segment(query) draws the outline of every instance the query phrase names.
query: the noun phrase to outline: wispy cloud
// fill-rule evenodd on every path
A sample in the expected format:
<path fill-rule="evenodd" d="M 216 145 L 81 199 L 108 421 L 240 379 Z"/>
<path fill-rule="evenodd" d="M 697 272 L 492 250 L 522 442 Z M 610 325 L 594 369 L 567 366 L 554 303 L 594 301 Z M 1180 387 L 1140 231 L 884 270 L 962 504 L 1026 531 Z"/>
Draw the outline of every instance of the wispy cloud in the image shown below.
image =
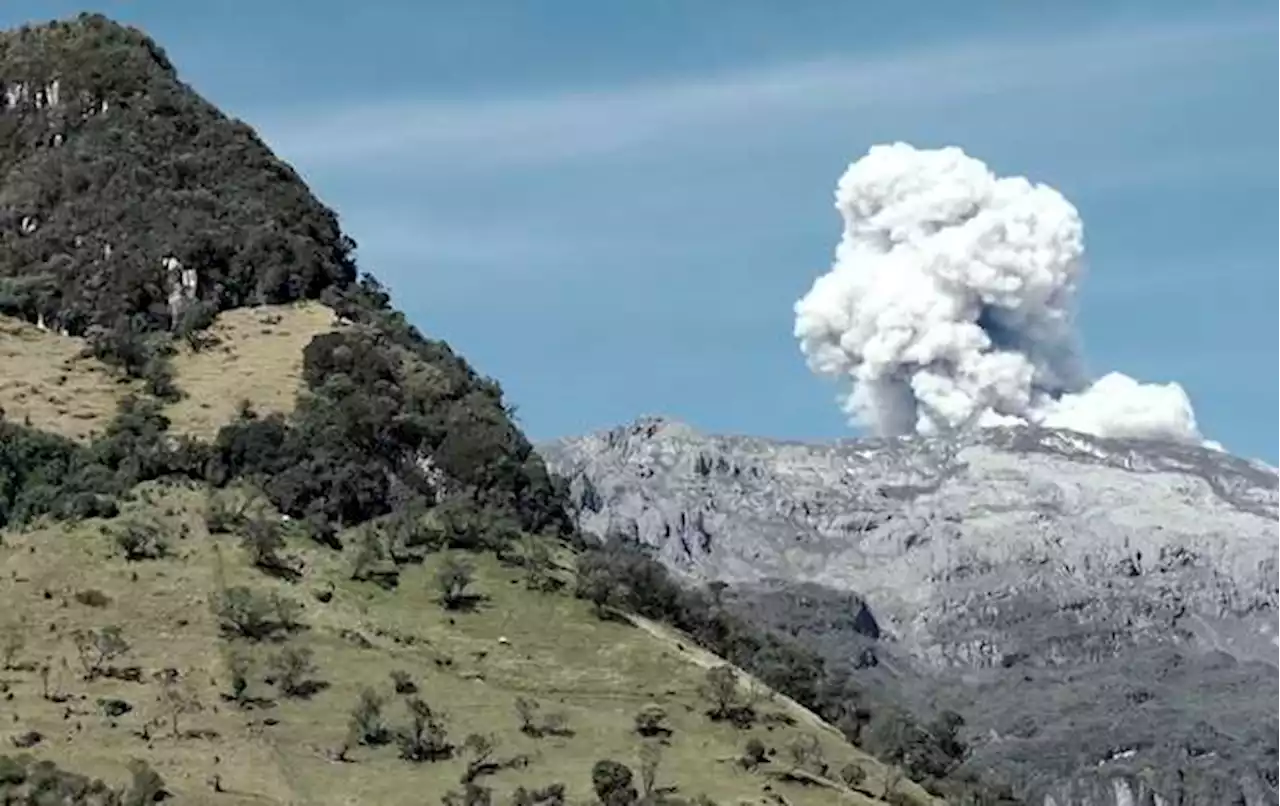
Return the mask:
<path fill-rule="evenodd" d="M 1117 87 L 1181 65 L 1191 69 L 1243 42 L 1272 36 L 1275 20 L 1250 17 L 1224 21 L 1184 21 L 1159 27 L 1113 28 L 1032 41 L 1005 38 L 864 58 L 836 58 L 583 92 L 461 100 L 420 97 L 345 102 L 328 99 L 323 106 L 278 107 L 253 113 L 266 137 L 292 158 L 316 171 L 359 163 L 374 171 L 379 160 L 390 162 L 408 156 L 440 166 L 480 160 L 489 168 L 544 165 L 615 154 L 662 140 L 703 133 L 710 128 L 755 126 L 775 130 L 792 120 L 831 110 L 842 114 L 901 111 L 1029 93 L 1050 94 L 1080 88 Z"/>

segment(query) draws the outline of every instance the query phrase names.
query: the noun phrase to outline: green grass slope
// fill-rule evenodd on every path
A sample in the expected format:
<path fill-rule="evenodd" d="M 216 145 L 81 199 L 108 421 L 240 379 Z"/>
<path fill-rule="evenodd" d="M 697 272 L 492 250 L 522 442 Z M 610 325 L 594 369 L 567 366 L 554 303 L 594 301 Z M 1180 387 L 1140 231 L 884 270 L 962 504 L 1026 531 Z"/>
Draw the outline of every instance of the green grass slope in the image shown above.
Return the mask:
<path fill-rule="evenodd" d="M 470 733 L 492 738 L 498 770 L 477 780 L 493 790 L 494 803 L 508 803 L 517 789 L 564 783 L 570 803 L 593 803 L 591 768 L 600 758 L 621 761 L 639 772 L 648 745 L 660 751 L 655 783 L 685 797 L 705 795 L 721 803 L 874 803 L 886 784 L 886 770 L 813 716 L 765 695 L 756 724 L 745 729 L 707 718 L 706 667 L 719 662 L 660 628 L 598 618 L 588 603 L 564 593 L 528 590 L 524 572 L 483 554 L 444 551 L 402 572 L 396 589 L 350 579 L 358 541 L 341 554 L 290 534 L 281 552 L 305 570 L 297 583 L 274 578 L 251 565 L 236 533 L 209 534 L 209 492 L 197 484 L 153 483 L 137 488 L 116 517 L 6 531 L 0 553 L 0 599 L 4 606 L 3 731 L 11 742 L 35 730 L 42 738 L 25 752 L 84 774 L 123 784 L 129 759 L 146 760 L 182 803 L 412 804 L 437 802 L 459 783 L 476 754 L 459 748 L 448 760 L 404 761 L 395 740 L 377 747 L 352 743 L 342 755 L 352 711 L 367 687 L 386 700 L 383 716 L 391 732 L 408 726 L 407 696 L 396 693 L 392 672 L 406 674 L 422 700 L 442 713 L 448 741 L 460 746 Z M 224 590 L 241 586 L 296 602 L 300 629 L 262 642 L 226 636 L 212 606 Z M 475 609 L 448 611 L 439 604 L 435 572 L 453 554 L 474 566 Z M 118 625 L 127 648 L 103 666 L 140 669 L 137 681 L 85 671 L 96 650 L 77 648 L 77 635 Z M 159 559 L 126 560 L 116 535 L 153 524 L 169 545 Z M 276 667 L 284 652 L 307 649 L 312 664 L 296 697 L 283 692 Z M 521 697 L 540 704 L 539 718 L 562 714 L 564 730 L 537 738 L 522 731 L 516 703 Z M 791 781 L 790 747 L 815 741 L 832 772 L 828 778 L 801 773 Z M 635 714 L 656 704 L 665 712 L 670 734 L 647 738 L 636 733 Z M 750 772 L 738 760 L 753 737 L 776 755 Z M 233 657 L 249 660 L 243 705 L 233 701 Z M 841 786 L 834 771 L 852 762 L 868 774 L 856 790 Z M 176 685 L 156 677 L 166 668 L 176 669 Z M 170 688 L 192 704 L 176 709 Z M 130 711 L 112 716 L 112 702 L 126 703 Z M 568 567 L 573 557 L 559 548 L 559 561 Z M 928 800 L 907 782 L 899 788 Z"/>

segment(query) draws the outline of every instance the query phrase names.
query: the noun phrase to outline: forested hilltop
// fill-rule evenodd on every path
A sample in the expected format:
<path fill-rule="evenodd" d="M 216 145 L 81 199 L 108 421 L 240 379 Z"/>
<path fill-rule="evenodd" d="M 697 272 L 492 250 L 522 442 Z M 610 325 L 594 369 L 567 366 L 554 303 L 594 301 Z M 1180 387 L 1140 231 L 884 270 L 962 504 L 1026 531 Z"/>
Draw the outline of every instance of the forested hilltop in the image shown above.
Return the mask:
<path fill-rule="evenodd" d="M 0 407 L 0 715 L 10 755 L 0 755 L 0 801 L 21 804 L 143 804 L 176 795 L 180 803 L 632 804 L 737 803 L 1013 803 L 967 767 L 955 717 L 866 707 L 856 681 L 827 671 L 819 657 L 728 614 L 715 591 L 684 589 L 640 548 L 621 538 L 602 544 L 582 538 L 567 510 L 567 494 L 514 422 L 498 382 L 481 376 L 447 345 L 411 327 L 373 276 L 361 275 L 336 218 L 245 124 L 229 119 L 180 82 L 164 51 L 142 33 L 93 14 L 0 34 Z M 245 401 L 224 412 L 226 389 L 244 390 Z"/>

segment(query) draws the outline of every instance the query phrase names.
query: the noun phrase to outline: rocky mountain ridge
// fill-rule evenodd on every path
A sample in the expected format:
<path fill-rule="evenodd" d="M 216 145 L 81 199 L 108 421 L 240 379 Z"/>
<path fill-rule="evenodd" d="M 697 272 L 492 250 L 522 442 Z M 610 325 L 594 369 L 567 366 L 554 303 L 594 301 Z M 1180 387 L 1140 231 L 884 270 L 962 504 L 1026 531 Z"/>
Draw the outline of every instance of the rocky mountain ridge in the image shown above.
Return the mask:
<path fill-rule="evenodd" d="M 921 707 L 956 706 L 969 722 L 976 760 L 1008 773 L 1038 803 L 1121 806 L 1145 792 L 1166 802 L 1275 804 L 1277 476 L 1264 465 L 1203 448 L 1138 440 L 1113 440 L 1029 428 L 984 430 L 960 437 L 853 440 L 815 444 L 702 434 L 682 423 L 647 417 L 629 426 L 541 446 L 545 459 L 569 480 L 580 526 L 591 534 L 621 534 L 655 546 L 664 562 L 693 582 L 729 582 L 741 608 L 807 640 L 831 661 L 848 664 L 873 689 L 906 697 Z M 849 619 L 838 628 L 824 599 Z M 1157 779 L 1141 784 L 1133 775 L 1145 768 Z"/>

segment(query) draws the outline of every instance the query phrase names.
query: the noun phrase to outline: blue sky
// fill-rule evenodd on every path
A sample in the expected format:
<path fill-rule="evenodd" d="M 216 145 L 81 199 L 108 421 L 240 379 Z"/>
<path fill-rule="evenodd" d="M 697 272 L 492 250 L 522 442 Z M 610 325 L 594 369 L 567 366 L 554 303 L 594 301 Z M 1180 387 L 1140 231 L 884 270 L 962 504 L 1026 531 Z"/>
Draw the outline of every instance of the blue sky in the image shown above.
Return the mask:
<path fill-rule="evenodd" d="M 187 81 L 224 109 L 248 121 L 306 177 L 360 245 L 359 262 L 393 288 L 398 304 L 423 330 L 451 341 L 483 372 L 499 378 L 534 439 L 607 427 L 649 412 L 677 416 L 707 430 L 813 439 L 849 435 L 830 384 L 809 375 L 792 335 L 792 304 L 829 265 L 840 230 L 831 195 L 842 169 L 874 143 L 901 139 L 922 146 L 959 145 L 1001 174 L 1021 173 L 1059 188 L 1079 207 L 1085 221 L 1089 268 L 1078 316 L 1091 369 L 1184 384 L 1207 435 L 1246 455 L 1277 460 L 1277 252 L 1276 6 L 1270 2 L 922 3 L 911 6 L 812 0 L 803 3 L 550 0 L 346 3 L 311 0 L 197 3 L 139 0 L 90 6 L 145 29 L 163 44 Z M 6 0 L 0 10 L 3 25 L 73 13 L 81 4 Z"/>

